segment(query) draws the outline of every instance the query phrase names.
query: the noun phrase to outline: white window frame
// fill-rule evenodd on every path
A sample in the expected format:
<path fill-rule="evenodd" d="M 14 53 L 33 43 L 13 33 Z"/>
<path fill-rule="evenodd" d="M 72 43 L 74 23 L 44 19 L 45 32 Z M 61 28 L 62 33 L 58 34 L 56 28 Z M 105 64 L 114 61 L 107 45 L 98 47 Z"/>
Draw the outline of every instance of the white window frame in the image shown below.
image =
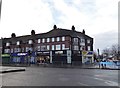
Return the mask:
<path fill-rule="evenodd" d="M 47 45 L 47 50 L 50 50 L 50 45 Z"/>
<path fill-rule="evenodd" d="M 55 40 L 55 38 L 52 38 L 52 42 L 56 41 Z"/>
<path fill-rule="evenodd" d="M 41 51 L 45 51 L 46 49 L 46 45 L 42 45 L 41 47 Z"/>
<path fill-rule="evenodd" d="M 61 45 L 59 44 L 60 45 L 56 45 L 56 50 L 61 50 Z"/>
<path fill-rule="evenodd" d="M 65 41 L 65 36 L 63 36 L 62 39 L 62 41 Z"/>
<path fill-rule="evenodd" d="M 20 45 L 20 41 L 17 41 L 17 45 Z"/>
<path fill-rule="evenodd" d="M 50 38 L 47 38 L 47 42 L 50 42 Z"/>
<path fill-rule="evenodd" d="M 87 46 L 89 52 L 91 49 L 91 47 L 89 46 Z"/>
<path fill-rule="evenodd" d="M 52 45 L 52 50 L 55 50 L 55 45 Z"/>
<path fill-rule="evenodd" d="M 74 38 L 74 42 L 78 42 L 78 38 Z"/>
<path fill-rule="evenodd" d="M 60 41 L 60 37 L 57 37 L 57 41 Z"/>
<path fill-rule="evenodd" d="M 12 49 L 14 48 L 11 48 L 11 52 L 12 54 L 14 50 Z"/>
<path fill-rule="evenodd" d="M 31 40 L 29 40 L 28 44 L 32 44 L 34 42 Z"/>
<path fill-rule="evenodd" d="M 65 44 L 62 44 L 62 50 L 65 50 Z"/>
<path fill-rule="evenodd" d="M 41 49 L 41 47 L 39 46 L 37 46 L 37 51 L 40 51 Z"/>
<path fill-rule="evenodd" d="M 88 38 L 87 43 L 90 43 L 90 40 Z"/>
<path fill-rule="evenodd" d="M 38 43 L 41 43 L 41 39 L 38 39 Z"/>
<path fill-rule="evenodd" d="M 6 46 L 10 46 L 10 43 L 8 42 L 7 41 Z"/>
<path fill-rule="evenodd" d="M 45 43 L 45 38 L 43 38 L 42 41 L 42 43 Z"/>
<path fill-rule="evenodd" d="M 74 46 L 74 50 L 79 50 L 79 47 L 78 46 Z"/>
<path fill-rule="evenodd" d="M 85 43 L 85 39 L 83 38 L 81 38 L 81 42 L 84 43 Z"/>

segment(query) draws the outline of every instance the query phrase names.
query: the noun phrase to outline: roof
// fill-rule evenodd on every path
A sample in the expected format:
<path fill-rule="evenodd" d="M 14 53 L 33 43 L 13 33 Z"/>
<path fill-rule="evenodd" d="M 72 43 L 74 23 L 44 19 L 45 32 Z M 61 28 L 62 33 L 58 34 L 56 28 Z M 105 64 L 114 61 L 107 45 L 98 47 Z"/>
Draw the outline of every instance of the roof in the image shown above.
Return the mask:
<path fill-rule="evenodd" d="M 20 36 L 13 38 L 4 38 L 4 40 L 8 42 L 12 41 L 13 44 L 17 42 L 18 41 L 22 41 L 24 44 L 27 40 L 34 39 L 32 40 L 42 38 L 46 38 L 50 37 L 48 38 L 52 37 L 56 37 L 67 36 L 76 37 L 80 37 L 84 36 L 88 38 L 89 38 L 93 39 L 91 37 L 80 32 L 73 30 L 75 31 L 67 29 L 57 28 L 58 29 L 53 29 L 48 32 L 44 33 L 34 34 L 36 35 L 30 35 Z"/>

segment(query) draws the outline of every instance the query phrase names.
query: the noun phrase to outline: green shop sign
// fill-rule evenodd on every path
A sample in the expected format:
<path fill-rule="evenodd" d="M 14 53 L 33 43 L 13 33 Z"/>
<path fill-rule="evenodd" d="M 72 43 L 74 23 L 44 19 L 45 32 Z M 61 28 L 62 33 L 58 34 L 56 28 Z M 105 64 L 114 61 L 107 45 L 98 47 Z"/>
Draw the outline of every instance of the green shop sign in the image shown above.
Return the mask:
<path fill-rule="evenodd" d="M 2 54 L 2 57 L 10 57 L 10 54 Z"/>

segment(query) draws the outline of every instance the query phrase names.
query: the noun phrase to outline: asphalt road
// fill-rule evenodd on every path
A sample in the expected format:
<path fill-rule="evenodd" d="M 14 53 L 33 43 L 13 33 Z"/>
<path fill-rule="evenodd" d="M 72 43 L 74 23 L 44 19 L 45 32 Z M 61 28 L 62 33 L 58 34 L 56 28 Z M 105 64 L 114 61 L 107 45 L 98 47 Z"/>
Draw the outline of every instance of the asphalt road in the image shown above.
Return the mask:
<path fill-rule="evenodd" d="M 14 72 L 1 74 L 2 80 L 2 85 L 5 86 L 118 86 L 118 71 L 116 70 L 108 70 L 92 69 L 78 69 L 62 68 L 50 68 L 34 67 L 28 67 L 27 66 L 26 71 L 20 72 Z"/>

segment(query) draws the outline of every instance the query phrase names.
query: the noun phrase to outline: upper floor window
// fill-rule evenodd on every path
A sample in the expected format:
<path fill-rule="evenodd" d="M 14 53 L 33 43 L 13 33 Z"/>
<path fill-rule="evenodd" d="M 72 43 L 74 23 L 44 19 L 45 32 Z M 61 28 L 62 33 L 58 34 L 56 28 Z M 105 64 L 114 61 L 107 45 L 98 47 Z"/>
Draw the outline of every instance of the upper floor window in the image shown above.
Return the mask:
<path fill-rule="evenodd" d="M 79 47 L 78 46 L 74 46 L 74 50 L 79 50 Z"/>
<path fill-rule="evenodd" d="M 10 53 L 10 49 L 5 49 L 4 52 L 6 53 Z"/>
<path fill-rule="evenodd" d="M 65 44 L 62 44 L 62 50 L 65 50 Z"/>
<path fill-rule="evenodd" d="M 26 52 L 30 51 L 29 50 L 29 47 L 26 47 Z"/>
<path fill-rule="evenodd" d="M 42 42 L 41 41 L 41 39 L 38 39 L 38 43 Z"/>
<path fill-rule="evenodd" d="M 55 40 L 55 38 L 52 38 L 52 42 L 56 41 Z"/>
<path fill-rule="evenodd" d="M 13 47 L 11 50 L 11 53 L 13 53 Z"/>
<path fill-rule="evenodd" d="M 60 41 L 60 37 L 57 37 L 57 41 Z"/>
<path fill-rule="evenodd" d="M 17 45 L 20 45 L 20 41 L 17 41 Z"/>
<path fill-rule="evenodd" d="M 41 51 L 45 51 L 46 50 L 46 46 L 44 45 L 42 46 L 41 47 Z"/>
<path fill-rule="evenodd" d="M 54 44 L 53 46 L 52 44 L 52 50 L 56 49 L 55 48 Z"/>
<path fill-rule="evenodd" d="M 56 50 L 61 50 L 61 45 L 56 45 Z"/>
<path fill-rule="evenodd" d="M 85 42 L 85 39 L 81 38 L 81 42 Z"/>
<path fill-rule="evenodd" d="M 88 38 L 87 43 L 90 43 L 90 40 Z"/>
<path fill-rule="evenodd" d="M 78 42 L 78 38 L 74 38 L 74 42 Z"/>
<path fill-rule="evenodd" d="M 50 38 L 47 38 L 47 42 L 50 42 Z"/>
<path fill-rule="evenodd" d="M 62 37 L 62 41 L 65 41 L 65 37 Z"/>
<path fill-rule="evenodd" d="M 48 44 L 47 46 L 47 50 L 50 50 L 50 46 Z"/>
<path fill-rule="evenodd" d="M 45 39 L 43 37 L 42 42 L 43 43 L 45 43 Z"/>
<path fill-rule="evenodd" d="M 22 47 L 22 52 L 24 52 L 24 47 Z"/>
<path fill-rule="evenodd" d="M 34 42 L 31 40 L 29 40 L 29 44 L 32 44 Z"/>
<path fill-rule="evenodd" d="M 40 51 L 40 46 L 37 46 L 37 51 Z"/>
<path fill-rule="evenodd" d="M 6 46 L 10 46 L 10 45 L 9 41 L 7 44 L 6 42 Z"/>
<path fill-rule="evenodd" d="M 88 49 L 89 52 L 91 50 L 90 47 L 90 46 L 87 47 Z"/>

